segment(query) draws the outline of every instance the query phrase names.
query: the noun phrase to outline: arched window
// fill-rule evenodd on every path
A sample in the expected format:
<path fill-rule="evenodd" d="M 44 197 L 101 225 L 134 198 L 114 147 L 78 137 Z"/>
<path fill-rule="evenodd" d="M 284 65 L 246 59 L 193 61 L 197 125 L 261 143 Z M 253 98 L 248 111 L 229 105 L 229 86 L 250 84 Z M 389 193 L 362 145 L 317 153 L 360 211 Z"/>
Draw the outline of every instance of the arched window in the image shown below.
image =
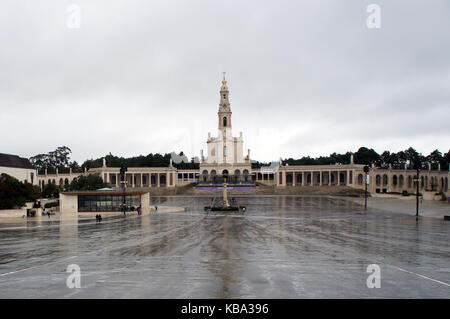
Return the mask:
<path fill-rule="evenodd" d="M 226 127 L 227 127 L 227 117 L 223 117 L 223 126 Z"/>
<path fill-rule="evenodd" d="M 384 186 L 388 185 L 388 178 L 387 174 L 384 174 L 383 177 L 383 184 Z"/>
<path fill-rule="evenodd" d="M 381 185 L 381 176 L 380 175 L 376 175 L 376 185 L 379 186 Z"/>
<path fill-rule="evenodd" d="M 202 179 L 205 183 L 207 180 L 208 176 L 208 172 L 207 170 L 203 170 L 202 175 Z"/>
<path fill-rule="evenodd" d="M 223 156 L 227 156 L 227 149 L 225 145 L 223 148 Z"/>
<path fill-rule="evenodd" d="M 364 175 L 360 174 L 358 176 L 358 183 L 359 185 L 363 185 L 363 176 Z"/>
<path fill-rule="evenodd" d="M 222 171 L 222 173 L 223 177 L 227 178 L 229 174 L 228 169 L 227 171 L 226 169 Z"/>
<path fill-rule="evenodd" d="M 247 181 L 248 181 L 249 171 L 246 169 L 244 169 L 243 172 L 244 180 Z"/>

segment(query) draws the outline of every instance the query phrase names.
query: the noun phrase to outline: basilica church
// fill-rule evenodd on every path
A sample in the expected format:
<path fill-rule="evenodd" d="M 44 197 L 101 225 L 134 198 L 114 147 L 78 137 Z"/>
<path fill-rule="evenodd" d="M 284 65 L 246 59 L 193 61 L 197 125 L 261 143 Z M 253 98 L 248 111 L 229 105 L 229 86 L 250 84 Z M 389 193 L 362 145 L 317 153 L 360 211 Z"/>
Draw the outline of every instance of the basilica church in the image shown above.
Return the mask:
<path fill-rule="evenodd" d="M 243 179 L 248 181 L 251 170 L 250 153 L 249 149 L 244 157 L 243 144 L 243 135 L 241 131 L 238 137 L 234 137 L 232 130 L 232 113 L 229 98 L 229 91 L 224 74 L 220 91 L 220 100 L 217 113 L 218 117 L 218 128 L 216 137 L 212 137 L 210 132 L 208 135 L 207 144 L 207 156 L 205 157 L 202 149 L 201 158 L 200 169 L 203 181 L 214 180 L 218 174 L 225 178 L 231 175 L 237 180 Z"/>

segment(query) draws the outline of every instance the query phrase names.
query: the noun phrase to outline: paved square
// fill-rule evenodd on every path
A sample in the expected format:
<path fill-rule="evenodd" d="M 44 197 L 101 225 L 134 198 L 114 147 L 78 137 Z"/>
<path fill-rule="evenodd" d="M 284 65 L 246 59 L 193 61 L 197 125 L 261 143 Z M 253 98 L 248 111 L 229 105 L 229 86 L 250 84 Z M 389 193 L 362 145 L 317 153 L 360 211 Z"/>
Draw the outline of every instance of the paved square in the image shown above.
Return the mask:
<path fill-rule="evenodd" d="M 153 213 L 149 215 L 106 218 L 99 224 L 92 220 L 55 217 L 34 221 L 0 224 L 0 298 L 432 298 L 450 298 L 450 223 L 436 218 L 422 218 L 417 225 L 414 216 L 370 208 L 366 214 L 356 201 L 342 198 L 294 196 L 238 197 L 240 204 L 248 206 L 246 214 L 205 214 L 203 208 L 211 199 L 206 197 L 161 197 L 152 199 L 153 204 L 186 207 L 186 211 L 175 213 Z M 69 275 L 66 271 L 69 264 L 78 264 L 81 270 L 81 289 L 69 289 L 65 283 Z M 381 271 L 381 288 L 369 289 L 365 283 L 369 275 L 366 271 L 369 264 L 379 264 Z"/>

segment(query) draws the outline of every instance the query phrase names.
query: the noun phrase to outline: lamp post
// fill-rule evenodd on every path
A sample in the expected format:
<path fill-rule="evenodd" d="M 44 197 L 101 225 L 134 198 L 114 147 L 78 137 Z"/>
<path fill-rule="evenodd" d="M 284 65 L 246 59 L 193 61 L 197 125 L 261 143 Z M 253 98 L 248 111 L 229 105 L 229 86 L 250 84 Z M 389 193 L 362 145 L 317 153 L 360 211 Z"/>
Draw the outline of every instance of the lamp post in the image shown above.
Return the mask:
<path fill-rule="evenodd" d="M 122 206 L 124 215 L 126 215 L 126 208 L 125 191 L 126 183 L 125 176 L 126 178 L 125 173 L 127 170 L 127 166 L 124 164 L 122 164 L 120 168 L 120 175 L 123 176 L 122 188 L 123 190 L 123 201 Z"/>
<path fill-rule="evenodd" d="M 416 179 L 416 221 L 418 221 L 419 213 L 419 185 L 420 179 L 419 177 L 420 171 L 422 168 L 422 164 L 419 158 L 418 157 L 414 163 L 414 170 L 415 168 L 417 172 Z"/>
<path fill-rule="evenodd" d="M 363 169 L 365 173 L 365 212 L 367 209 L 367 201 L 368 189 L 367 191 L 369 180 L 369 173 L 370 167 L 367 165 L 365 165 Z"/>

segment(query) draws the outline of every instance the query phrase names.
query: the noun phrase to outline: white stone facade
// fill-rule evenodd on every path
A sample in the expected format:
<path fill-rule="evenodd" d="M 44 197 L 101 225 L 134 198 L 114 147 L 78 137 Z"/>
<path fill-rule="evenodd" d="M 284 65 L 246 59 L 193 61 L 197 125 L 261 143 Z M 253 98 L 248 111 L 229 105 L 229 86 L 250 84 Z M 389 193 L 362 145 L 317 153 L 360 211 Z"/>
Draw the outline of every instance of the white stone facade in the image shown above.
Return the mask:
<path fill-rule="evenodd" d="M 216 137 L 211 137 L 211 133 L 208 134 L 207 145 L 207 156 L 205 157 L 202 150 L 201 157 L 200 171 L 210 174 L 212 172 L 221 176 L 224 171 L 231 175 L 238 171 L 241 175 L 245 169 L 249 174 L 251 169 L 249 149 L 246 155 L 244 155 L 243 146 L 244 143 L 242 131 L 238 137 L 234 137 L 232 131 L 232 114 L 229 99 L 229 90 L 224 76 L 220 92 L 220 101 L 218 111 L 218 132 Z"/>
<path fill-rule="evenodd" d="M 27 182 L 33 185 L 37 185 L 38 184 L 37 171 L 34 169 L 22 168 L 8 167 L 4 167 L 0 166 L 0 174 L 4 173 L 13 177 L 17 179 L 22 182 Z"/>

